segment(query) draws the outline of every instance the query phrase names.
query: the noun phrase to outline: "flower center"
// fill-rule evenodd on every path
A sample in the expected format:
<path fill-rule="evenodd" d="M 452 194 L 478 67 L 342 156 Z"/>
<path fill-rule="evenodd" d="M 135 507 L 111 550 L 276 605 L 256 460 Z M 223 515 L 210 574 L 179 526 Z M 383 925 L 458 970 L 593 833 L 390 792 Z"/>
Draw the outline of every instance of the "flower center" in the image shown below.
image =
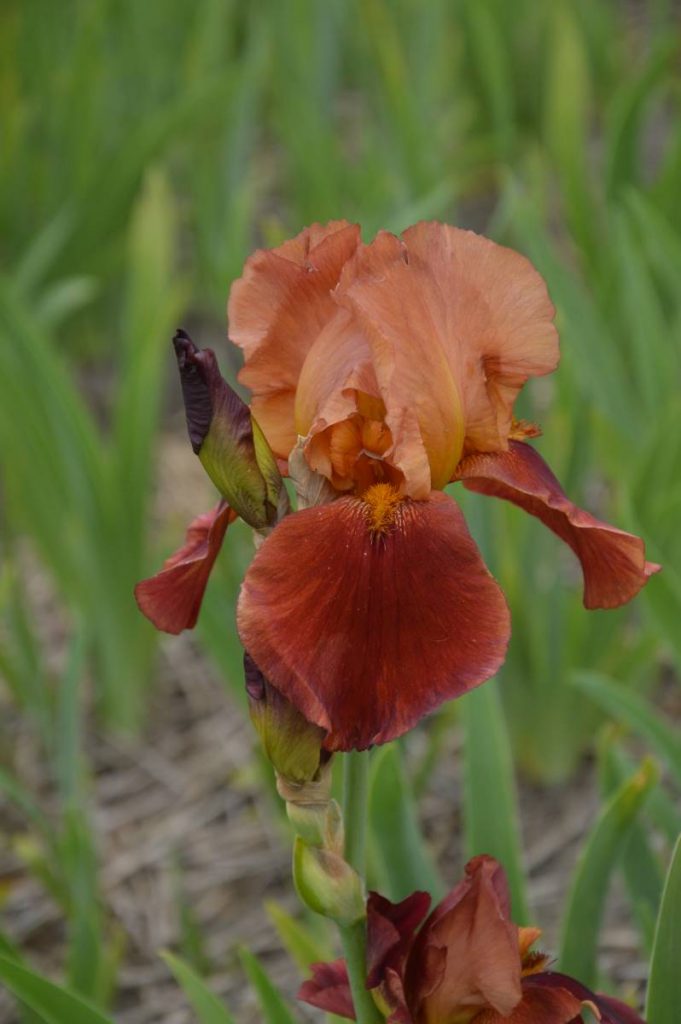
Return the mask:
<path fill-rule="evenodd" d="M 397 489 L 389 483 L 378 483 L 369 487 L 362 496 L 370 532 L 377 534 L 385 534 L 395 521 L 402 498 Z"/>

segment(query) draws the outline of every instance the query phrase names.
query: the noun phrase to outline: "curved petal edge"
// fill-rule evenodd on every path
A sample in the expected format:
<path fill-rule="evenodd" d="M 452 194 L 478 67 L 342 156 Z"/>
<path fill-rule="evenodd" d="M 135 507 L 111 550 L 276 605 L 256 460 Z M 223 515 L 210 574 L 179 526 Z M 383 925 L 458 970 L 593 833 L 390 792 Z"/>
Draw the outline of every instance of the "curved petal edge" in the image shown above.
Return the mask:
<path fill-rule="evenodd" d="M 491 453 L 475 453 L 464 458 L 458 467 L 455 478 L 472 491 L 508 500 L 538 518 L 572 548 L 580 561 L 584 577 L 584 603 L 587 608 L 615 608 L 631 600 L 645 584 L 651 575 L 660 570 L 660 565 L 646 561 L 644 543 L 642 539 L 599 520 L 574 504 L 567 498 L 554 474 L 536 451 L 523 442 L 511 441 L 507 452 Z"/>
<path fill-rule="evenodd" d="M 135 588 L 135 596 L 140 610 L 158 629 L 174 635 L 195 626 L 209 576 L 222 544 L 228 526 L 236 517 L 236 513 L 223 501 L 214 509 L 195 518 L 187 529 L 185 543 L 180 549 L 167 559 L 162 570 L 157 574 L 138 583 Z"/>
<path fill-rule="evenodd" d="M 298 999 L 312 1006 L 351 1020 L 356 1020 L 346 964 L 343 958 L 330 963 L 315 963 L 311 965 L 312 977 L 302 984 L 297 995 Z"/>

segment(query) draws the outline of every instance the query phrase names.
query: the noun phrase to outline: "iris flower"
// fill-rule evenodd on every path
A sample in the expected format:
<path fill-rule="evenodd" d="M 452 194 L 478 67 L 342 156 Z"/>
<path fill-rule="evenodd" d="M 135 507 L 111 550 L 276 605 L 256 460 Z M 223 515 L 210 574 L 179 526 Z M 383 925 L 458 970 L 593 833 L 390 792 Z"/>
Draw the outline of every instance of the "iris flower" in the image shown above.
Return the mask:
<path fill-rule="evenodd" d="M 495 859 L 482 855 L 468 862 L 464 878 L 426 918 L 431 897 L 418 891 L 396 905 L 376 893 L 370 893 L 367 904 L 367 985 L 390 1024 L 583 1024 L 582 1010 L 588 1008 L 602 1024 L 644 1024 L 638 1014 L 618 1000 L 592 992 L 575 979 L 548 969 L 549 957 L 530 949 L 541 935 L 539 928 L 515 926 L 511 920 L 508 887 L 503 868 Z M 344 960 L 312 965 L 313 978 L 303 984 L 298 998 L 321 1009 L 354 1020 L 354 1009 Z"/>
<path fill-rule="evenodd" d="M 170 559 L 162 573 L 137 587 L 139 606 L 161 628 L 175 633 L 194 624 L 206 582 L 234 508 L 228 480 L 236 451 L 265 438 L 282 474 L 293 470 L 292 453 L 302 454 L 308 477 L 324 481 L 315 505 L 288 515 L 259 517 L 266 536 L 244 578 L 236 623 L 245 648 L 272 688 L 323 733 L 326 750 L 362 749 L 398 737 L 444 701 L 459 696 L 493 675 L 503 663 L 510 633 L 509 611 L 501 590 L 486 567 L 456 501 L 443 490 L 450 483 L 512 502 L 539 519 L 570 546 L 582 564 L 586 608 L 612 608 L 631 600 L 658 567 L 646 561 L 643 540 L 598 520 L 572 504 L 530 441 L 539 430 L 513 417 L 514 400 L 528 379 L 553 372 L 559 357 L 554 309 L 541 276 L 524 256 L 471 232 L 423 221 L 398 236 L 382 231 L 370 244 L 362 244 L 358 226 L 339 221 L 310 227 L 277 248 L 253 253 L 231 291 L 228 308 L 229 336 L 246 357 L 238 379 L 253 393 L 250 409 L 239 413 L 240 432 L 223 459 L 219 437 L 228 435 L 234 403 L 210 351 L 200 352 L 181 334 L 178 351 L 192 442 L 228 503 L 192 523 L 185 547 Z M 267 508 L 272 514 L 276 500 L 271 485 Z"/>

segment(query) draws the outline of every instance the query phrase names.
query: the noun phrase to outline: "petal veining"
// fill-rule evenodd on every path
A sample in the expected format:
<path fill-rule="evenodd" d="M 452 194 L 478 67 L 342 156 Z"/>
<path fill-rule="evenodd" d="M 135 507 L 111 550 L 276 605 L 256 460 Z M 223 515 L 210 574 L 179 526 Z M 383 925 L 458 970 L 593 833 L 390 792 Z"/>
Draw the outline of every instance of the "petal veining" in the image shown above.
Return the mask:
<path fill-rule="evenodd" d="M 494 674 L 504 659 L 510 630 L 508 610 L 502 592 L 487 570 L 455 501 L 437 492 L 426 501 L 402 500 L 386 530 L 371 530 L 373 507 L 360 499 L 348 497 L 286 517 L 260 547 L 246 575 L 239 601 L 237 619 L 241 639 L 267 677 L 308 719 L 328 731 L 328 749 L 360 749 L 398 737 L 445 700 L 461 695 Z"/>

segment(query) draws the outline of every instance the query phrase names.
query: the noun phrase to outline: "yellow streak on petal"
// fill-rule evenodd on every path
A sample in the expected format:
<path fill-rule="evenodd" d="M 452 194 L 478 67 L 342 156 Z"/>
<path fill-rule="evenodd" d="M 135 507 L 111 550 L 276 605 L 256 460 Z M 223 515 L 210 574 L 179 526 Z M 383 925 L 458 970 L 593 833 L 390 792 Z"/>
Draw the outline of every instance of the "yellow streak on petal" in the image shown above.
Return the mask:
<path fill-rule="evenodd" d="M 403 500 L 398 490 L 390 484 L 384 483 L 378 483 L 368 488 L 362 496 L 365 505 L 369 528 L 372 533 L 384 534 L 395 521 L 399 506 Z"/>

